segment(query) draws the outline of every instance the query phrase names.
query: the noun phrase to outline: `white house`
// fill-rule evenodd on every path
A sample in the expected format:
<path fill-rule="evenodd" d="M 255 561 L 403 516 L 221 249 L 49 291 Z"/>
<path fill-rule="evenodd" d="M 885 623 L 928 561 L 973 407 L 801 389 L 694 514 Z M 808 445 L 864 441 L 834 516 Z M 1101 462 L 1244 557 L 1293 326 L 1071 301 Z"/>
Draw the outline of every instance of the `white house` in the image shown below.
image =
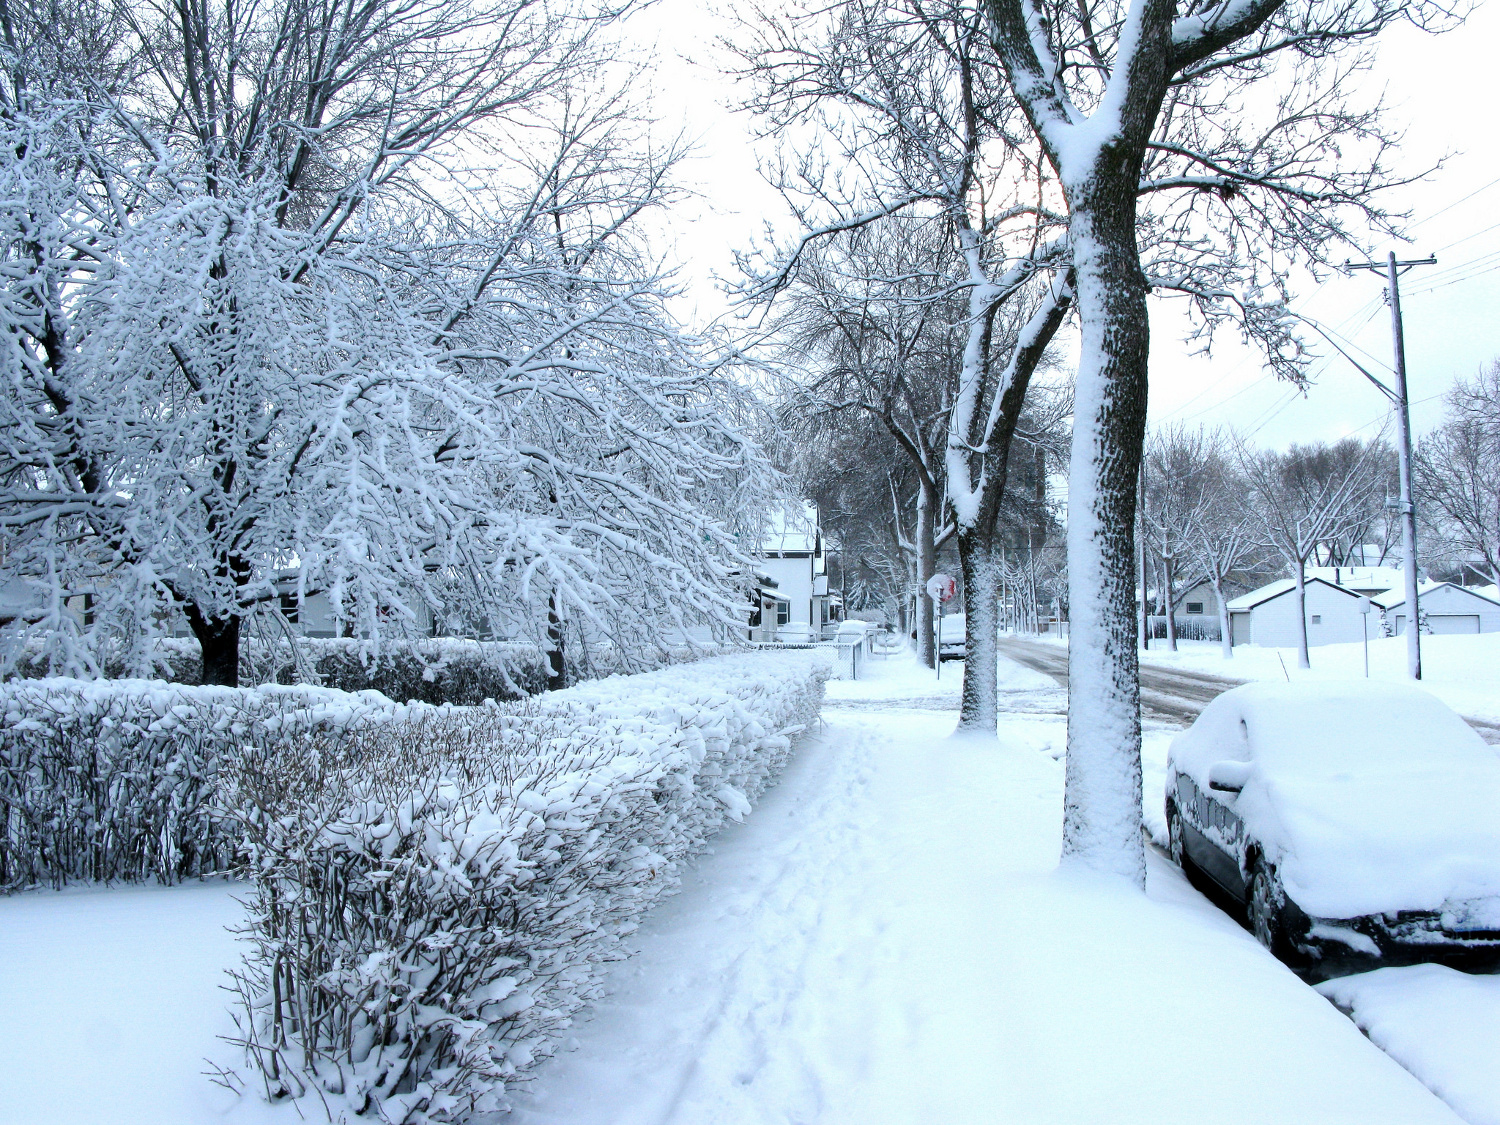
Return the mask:
<path fill-rule="evenodd" d="M 830 604 L 824 547 L 815 506 L 807 505 L 801 519 L 776 521 L 758 553 L 757 572 L 772 581 L 767 586 L 777 595 L 775 609 L 777 627 L 805 634 L 819 634 L 830 619 Z"/>
<path fill-rule="evenodd" d="M 1295 579 L 1280 579 L 1229 602 L 1233 645 L 1252 643 L 1268 647 L 1293 647 L 1299 643 L 1298 603 Z M 1335 584 L 1320 577 L 1312 577 L 1305 581 L 1308 646 L 1361 641 L 1368 625 L 1376 636 L 1380 635 L 1378 609 L 1369 614 L 1377 620 L 1367 623 L 1361 610 L 1362 596 L 1357 590 Z"/>
<path fill-rule="evenodd" d="M 1500 632 L 1500 600 L 1485 595 L 1475 588 L 1467 588 L 1448 582 L 1422 584 L 1418 591 L 1419 610 L 1432 634 L 1468 634 Z M 1398 588 L 1374 600 L 1384 612 L 1386 621 L 1397 636 L 1403 634 L 1409 618 L 1404 590 Z"/>

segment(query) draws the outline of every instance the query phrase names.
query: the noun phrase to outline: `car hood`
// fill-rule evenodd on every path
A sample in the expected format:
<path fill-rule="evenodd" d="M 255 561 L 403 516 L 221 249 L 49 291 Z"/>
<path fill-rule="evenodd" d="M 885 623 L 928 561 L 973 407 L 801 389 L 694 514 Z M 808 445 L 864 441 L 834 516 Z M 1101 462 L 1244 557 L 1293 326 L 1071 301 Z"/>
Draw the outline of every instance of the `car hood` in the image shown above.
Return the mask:
<path fill-rule="evenodd" d="M 1253 777 L 1233 803 L 1252 837 L 1261 841 L 1289 896 L 1312 916 L 1342 918 L 1404 910 L 1441 910 L 1455 902 L 1500 897 L 1500 772 L 1499 768 L 1455 777 L 1448 773 L 1415 771 L 1373 780 L 1347 775 L 1282 778 Z"/>

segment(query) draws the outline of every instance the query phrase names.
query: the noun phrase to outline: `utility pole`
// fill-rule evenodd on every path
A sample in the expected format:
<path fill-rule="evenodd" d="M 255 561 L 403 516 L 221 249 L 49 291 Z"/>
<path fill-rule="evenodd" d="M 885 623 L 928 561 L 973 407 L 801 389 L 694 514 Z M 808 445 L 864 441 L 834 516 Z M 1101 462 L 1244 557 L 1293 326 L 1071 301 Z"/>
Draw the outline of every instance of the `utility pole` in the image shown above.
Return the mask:
<path fill-rule="evenodd" d="M 1391 311 L 1395 376 L 1396 385 L 1394 392 L 1361 367 L 1361 371 L 1391 399 L 1397 410 L 1399 430 L 1398 452 L 1399 456 L 1400 498 L 1396 506 L 1402 515 L 1409 674 L 1415 680 L 1421 680 L 1420 625 L 1416 544 L 1416 519 L 1412 488 L 1412 448 L 1408 393 L 1404 353 L 1404 340 L 1398 277 L 1415 266 L 1436 264 L 1435 256 L 1417 260 L 1398 261 L 1394 253 L 1389 253 L 1386 262 L 1344 263 L 1345 272 L 1362 269 L 1385 274 L 1387 282 L 1386 299 Z"/>

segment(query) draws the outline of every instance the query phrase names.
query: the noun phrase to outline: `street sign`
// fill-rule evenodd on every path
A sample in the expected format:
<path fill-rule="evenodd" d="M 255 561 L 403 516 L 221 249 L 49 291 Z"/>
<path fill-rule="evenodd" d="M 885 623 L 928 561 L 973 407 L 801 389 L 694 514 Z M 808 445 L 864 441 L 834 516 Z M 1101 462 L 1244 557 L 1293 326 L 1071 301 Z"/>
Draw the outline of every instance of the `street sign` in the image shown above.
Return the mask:
<path fill-rule="evenodd" d="M 926 591 L 933 600 L 944 603 L 952 599 L 956 594 L 956 582 L 954 578 L 941 572 L 930 577 L 926 585 Z"/>

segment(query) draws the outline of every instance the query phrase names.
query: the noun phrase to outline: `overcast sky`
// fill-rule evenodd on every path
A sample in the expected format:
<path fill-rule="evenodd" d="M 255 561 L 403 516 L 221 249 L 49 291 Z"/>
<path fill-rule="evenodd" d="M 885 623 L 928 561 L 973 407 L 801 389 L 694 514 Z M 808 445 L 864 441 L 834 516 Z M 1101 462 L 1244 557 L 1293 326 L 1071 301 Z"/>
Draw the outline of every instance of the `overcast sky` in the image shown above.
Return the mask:
<path fill-rule="evenodd" d="M 1500 40 L 1500 7 L 1483 5 L 1459 31 L 1432 37 L 1402 26 L 1383 37 L 1376 69 L 1364 79 L 1387 93 L 1395 123 L 1406 125 L 1406 142 L 1395 171 L 1415 172 L 1447 156 L 1446 165 L 1422 182 L 1393 195 L 1397 210 L 1410 210 L 1409 243 L 1375 246 L 1410 259 L 1436 253 L 1438 265 L 1415 268 L 1401 280 L 1413 424 L 1419 434 L 1440 421 L 1443 393 L 1457 376 L 1466 376 L 1500 355 L 1500 147 L 1495 46 Z M 748 120 L 730 110 L 737 94 L 732 83 L 717 72 L 711 38 L 728 25 L 710 15 L 703 0 L 662 0 L 633 20 L 631 31 L 644 50 L 656 45 L 658 110 L 665 124 L 681 125 L 698 140 L 700 154 L 684 171 L 698 197 L 670 215 L 671 249 L 681 266 L 688 306 L 698 316 L 715 316 L 724 308 L 710 278 L 732 273 L 732 250 L 746 247 L 769 224 L 785 234 L 794 228 L 787 210 L 757 173 L 756 149 Z M 1150 421 L 1235 425 L 1266 446 L 1377 433 L 1389 416 L 1383 398 L 1350 364 L 1316 341 L 1327 360 L 1315 365 L 1315 384 L 1304 396 L 1266 373 L 1255 356 L 1226 334 L 1210 358 L 1189 356 L 1180 340 L 1179 302 L 1154 301 Z M 1392 364 L 1390 319 L 1374 273 L 1307 280 L 1292 307 L 1349 338 L 1366 367 L 1384 376 Z"/>

